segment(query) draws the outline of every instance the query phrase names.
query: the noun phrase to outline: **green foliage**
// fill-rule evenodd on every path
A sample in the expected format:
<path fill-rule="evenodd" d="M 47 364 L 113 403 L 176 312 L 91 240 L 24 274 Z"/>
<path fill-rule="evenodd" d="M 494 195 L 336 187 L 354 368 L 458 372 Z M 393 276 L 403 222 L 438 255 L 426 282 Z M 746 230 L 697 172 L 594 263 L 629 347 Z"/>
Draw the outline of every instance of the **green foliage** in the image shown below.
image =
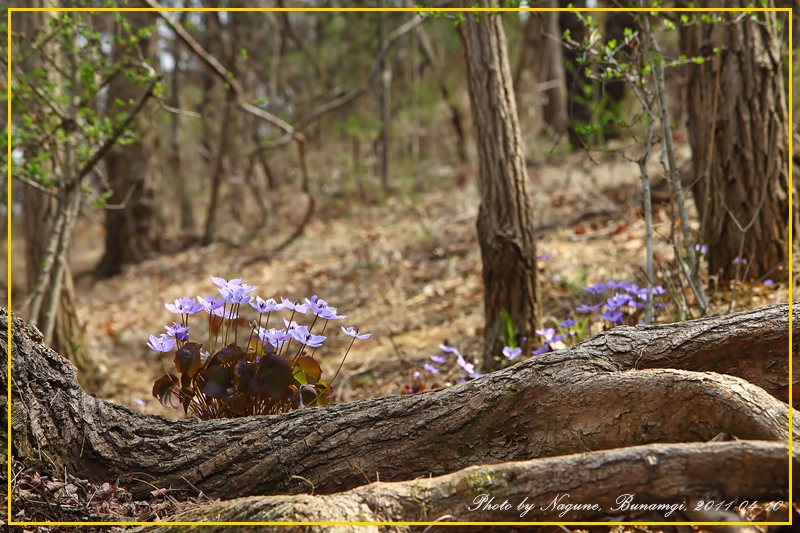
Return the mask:
<path fill-rule="evenodd" d="M 503 338 L 506 346 L 513 348 L 517 347 L 517 342 L 513 324 L 510 314 L 505 309 L 501 309 L 501 321 L 503 333 Z"/>
<path fill-rule="evenodd" d="M 13 81 L 12 140 L 14 176 L 48 189 L 64 186 L 109 139 L 127 117 L 134 100 L 124 102 L 119 99 L 103 104 L 104 92 L 113 78 L 122 77 L 142 85 L 151 81 L 154 69 L 142 61 L 137 42 L 154 34 L 152 25 L 134 31 L 122 12 L 113 13 L 118 28 L 112 34 L 96 30 L 88 13 L 58 12 L 47 18 L 47 29 L 34 37 L 30 43 L 19 41 L 12 50 Z M 121 145 L 134 142 L 136 132 L 128 128 L 118 140 Z M 95 205 L 104 205 L 111 193 L 105 191 L 91 201 Z M 67 169 L 64 153 L 68 146 L 71 153 L 72 164 Z M 7 173 L 9 162 L 4 159 L 0 172 Z M 114 3 L 106 0 L 106 4 L 114 8 Z M 3 148 L 8 149 L 4 135 Z"/>

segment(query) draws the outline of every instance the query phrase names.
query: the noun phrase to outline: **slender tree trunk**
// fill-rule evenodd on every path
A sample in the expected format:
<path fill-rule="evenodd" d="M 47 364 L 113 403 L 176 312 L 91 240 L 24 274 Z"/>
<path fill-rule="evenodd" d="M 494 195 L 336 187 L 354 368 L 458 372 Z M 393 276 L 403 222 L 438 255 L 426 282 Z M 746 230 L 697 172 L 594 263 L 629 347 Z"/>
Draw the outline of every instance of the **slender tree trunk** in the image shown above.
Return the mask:
<path fill-rule="evenodd" d="M 180 228 L 185 231 L 191 231 L 194 226 L 194 217 L 192 205 L 188 192 L 186 176 L 182 172 L 183 163 L 182 162 L 183 156 L 179 142 L 181 115 L 175 111 L 171 117 L 171 151 L 169 159 L 172 172 L 172 179 L 176 180 L 180 205 Z M 179 38 L 173 36 L 172 56 L 174 60 L 170 98 L 170 105 L 176 109 L 180 109 L 180 62 L 181 42 Z M 183 11 L 179 16 L 179 23 L 183 25 L 187 12 Z"/>
<path fill-rule="evenodd" d="M 566 80 L 563 48 L 560 42 L 561 34 L 559 28 L 559 12 L 542 12 L 539 24 L 540 32 L 534 32 L 535 44 L 529 42 L 528 46 L 534 47 L 534 70 L 536 81 L 540 84 L 546 84 L 547 88 L 542 91 L 542 117 L 545 123 L 558 134 L 563 133 L 568 124 Z M 558 7 L 557 0 L 551 0 L 543 7 Z"/>
<path fill-rule="evenodd" d="M 209 207 L 206 218 L 203 244 L 208 245 L 213 242 L 216 229 L 216 219 L 218 212 L 219 199 L 225 160 L 228 154 L 229 144 L 229 132 L 236 105 L 236 93 L 232 84 L 227 90 L 223 106 L 217 153 L 215 155 L 212 178 Z M 224 52 L 226 59 L 226 67 L 235 79 L 237 74 L 235 48 L 236 44 L 235 15 L 228 22 L 223 32 Z M 211 17 L 217 20 L 216 27 L 221 28 L 223 24 L 215 17 Z"/>
<path fill-rule="evenodd" d="M 634 17 L 627 12 L 617 12 L 615 13 L 606 13 L 607 17 L 605 23 L 606 33 L 604 41 L 607 43 L 612 40 L 616 41 L 618 48 L 625 40 L 625 29 L 629 28 L 635 31 L 638 29 Z M 604 110 L 614 118 L 623 118 L 623 113 L 619 113 L 624 102 L 626 94 L 626 82 L 622 80 L 611 80 L 606 82 L 603 87 L 605 101 Z M 602 121 L 604 140 L 617 138 L 626 131 L 618 126 L 614 121 Z"/>
<path fill-rule="evenodd" d="M 690 142 L 692 149 L 692 165 L 696 178 L 692 191 L 702 223 L 700 240 L 708 245 L 709 272 L 726 280 L 743 277 L 744 269 L 733 261 L 740 256 L 747 260 L 747 278 L 765 278 L 782 279 L 787 277 L 789 201 L 787 150 L 788 116 L 780 50 L 780 39 L 774 26 L 775 13 L 757 13 L 758 23 L 746 17 L 733 23 L 727 14 L 723 23 L 689 25 L 680 29 L 681 52 L 687 56 L 711 58 L 700 65 L 688 65 L 686 69 Z M 796 235 L 800 227 L 796 209 L 790 220 Z M 728 7 L 746 7 L 749 3 L 737 0 Z M 718 55 L 715 47 L 724 47 Z"/>
<path fill-rule="evenodd" d="M 44 324 L 49 307 L 56 305 L 55 318 L 50 346 L 74 364 L 84 385 L 91 388 L 96 386 L 98 363 L 83 345 L 83 330 L 77 314 L 75 290 L 69 266 L 67 247 L 66 268 L 61 276 L 58 302 L 51 302 L 46 295 L 34 318 L 38 324 Z M 58 209 L 57 200 L 40 192 L 27 184 L 22 195 L 23 213 L 23 230 L 26 244 L 25 251 L 27 284 L 29 292 L 35 289 L 46 255 L 46 249 Z M 52 14 L 43 12 L 17 13 L 15 25 L 24 36 L 23 44 L 28 51 L 40 32 L 49 27 L 48 21 Z M 65 185 L 70 176 L 65 177 L 54 162 L 63 159 L 63 154 L 53 154 L 50 167 L 46 166 L 42 169 L 52 176 L 60 176 L 59 182 Z M 43 51 L 56 61 L 60 61 L 61 50 L 56 47 L 57 40 L 52 40 Z M 41 67 L 39 55 L 34 55 L 23 63 L 23 69 L 29 72 L 33 69 Z M 54 68 L 49 71 L 49 81 L 58 87 L 64 82 Z M 37 1 L 32 7 L 58 7 L 58 1 Z M 63 202 L 72 203 L 72 194 Z M 62 237 L 68 239 L 71 235 Z"/>
<path fill-rule="evenodd" d="M 502 23 L 498 13 L 480 13 L 480 23 L 472 12 L 458 28 L 466 59 L 468 86 L 478 146 L 479 166 L 478 184 L 481 197 L 477 228 L 482 257 L 485 300 L 485 323 L 483 368 L 487 370 L 497 368 L 505 342 L 502 315 L 508 312 L 519 343 L 523 336 L 532 341 L 541 317 L 540 296 L 537 270 L 533 221 L 528 190 L 528 179 Z M 481 0 L 481 7 L 490 7 L 489 0 Z M 465 0 L 462 7 L 473 7 Z M 522 346 L 529 349 L 527 341 Z"/>
<path fill-rule="evenodd" d="M 587 142 L 580 136 L 575 128 L 589 123 L 592 116 L 591 104 L 594 99 L 594 94 L 584 94 L 584 88 L 592 82 L 584 75 L 582 66 L 577 61 L 581 54 L 579 50 L 568 48 L 563 48 L 563 52 L 567 101 L 567 114 L 569 123 L 568 136 L 573 150 L 583 149 Z M 571 39 L 577 42 L 582 42 L 586 34 L 586 29 L 575 13 L 565 12 L 559 12 L 559 37 L 563 35 L 565 31 L 569 31 Z M 570 0 L 558 0 L 559 7 L 565 8 L 571 5 L 578 8 L 585 7 L 585 0 L 574 1 Z"/>
<path fill-rule="evenodd" d="M 125 265 L 136 264 L 162 248 L 162 222 L 158 200 L 158 188 L 160 180 L 159 167 L 155 160 L 155 145 L 157 141 L 157 130 L 146 116 L 139 116 L 135 123 L 139 136 L 137 140 L 126 146 L 114 146 L 105 158 L 106 167 L 110 184 L 114 192 L 109 202 L 113 204 L 124 204 L 124 208 L 106 210 L 106 241 L 104 254 L 95 273 L 102 278 L 120 274 Z M 119 107 L 115 101 L 126 103 L 137 98 L 141 91 L 141 86 L 125 76 L 116 76 L 109 85 L 107 116 L 113 116 L 126 111 L 127 107 Z M 131 27 L 133 34 L 156 22 L 151 12 L 129 12 L 124 14 Z M 140 38 L 139 45 L 145 61 L 156 62 L 156 32 L 152 36 Z M 143 3 L 138 0 L 131 3 L 129 7 L 143 7 Z"/>
<path fill-rule="evenodd" d="M 463 114 L 461 109 L 455 97 L 450 91 L 445 79 L 445 70 L 441 68 L 441 64 L 430 40 L 422 25 L 420 25 L 415 28 L 426 62 L 430 65 L 440 91 L 442 98 L 450 110 L 451 122 L 456 138 L 456 149 L 459 161 L 463 164 L 468 162 L 467 143 Z"/>
<path fill-rule="evenodd" d="M 381 78 L 381 89 L 380 93 L 381 99 L 381 171 L 381 181 L 384 191 L 389 189 L 390 130 L 391 108 L 391 65 L 388 57 L 382 61 L 381 66 L 382 73 Z M 387 12 L 379 12 L 379 42 L 382 44 L 386 39 L 388 34 L 387 29 Z M 385 2 L 382 2 L 382 7 L 385 7 Z"/>

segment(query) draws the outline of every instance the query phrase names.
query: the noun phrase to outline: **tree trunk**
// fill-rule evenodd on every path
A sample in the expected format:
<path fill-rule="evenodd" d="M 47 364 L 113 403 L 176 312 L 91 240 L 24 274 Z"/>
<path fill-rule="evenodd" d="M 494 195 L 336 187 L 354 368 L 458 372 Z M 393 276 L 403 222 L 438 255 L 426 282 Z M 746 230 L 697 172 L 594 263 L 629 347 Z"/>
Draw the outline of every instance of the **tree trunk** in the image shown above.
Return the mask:
<path fill-rule="evenodd" d="M 747 260 L 747 277 L 782 279 L 787 277 L 789 201 L 787 150 L 788 117 L 780 51 L 780 39 L 774 27 L 775 13 L 757 13 L 761 20 L 756 23 L 746 16 L 735 23 L 724 13 L 725 23 L 687 25 L 680 29 L 680 51 L 688 57 L 702 56 L 710 59 L 699 65 L 686 66 L 689 122 L 688 126 L 694 173 L 698 178 L 692 188 L 701 221 L 701 241 L 707 244 L 710 275 L 720 274 L 722 280 L 735 279 L 738 265 L 733 262 L 740 255 Z M 796 209 L 791 218 L 795 234 L 800 228 Z M 746 7 L 747 2 L 737 0 L 728 7 Z M 713 49 L 724 46 L 719 56 Z M 736 222 L 748 231 L 743 233 Z M 745 270 L 739 269 L 740 280 Z"/>
<path fill-rule="evenodd" d="M 456 138 L 456 150 L 459 162 L 463 164 L 468 163 L 468 157 L 465 131 L 463 113 L 456 100 L 448 88 L 445 78 L 445 70 L 440 67 L 440 62 L 438 57 L 429 38 L 422 25 L 415 26 L 415 32 L 419 40 L 421 48 L 426 60 L 420 68 L 420 74 L 426 63 L 430 65 L 441 95 L 450 112 L 451 122 Z"/>
<path fill-rule="evenodd" d="M 98 363 L 83 346 L 83 331 L 76 312 L 75 291 L 67 258 L 67 265 L 61 282 L 54 325 L 51 347 L 68 359 L 76 366 L 83 385 L 93 389 L 96 385 Z M 45 258 L 48 241 L 56 215 L 58 201 L 26 184 L 22 195 L 23 211 L 23 231 L 26 245 L 25 251 L 27 286 L 28 292 L 34 291 Z M 23 43 L 28 51 L 40 32 L 47 28 L 51 14 L 43 12 L 17 13 L 16 25 L 24 36 Z M 64 185 L 68 179 L 54 163 L 57 158 L 51 158 L 49 168 L 45 162 L 43 170 L 52 177 L 60 176 L 59 181 Z M 21 64 L 26 73 L 42 67 L 40 55 L 35 54 Z M 59 57 L 62 52 L 57 46 L 58 40 L 51 40 L 45 47 L 44 52 L 55 61 L 59 61 Z M 47 297 L 45 289 L 45 298 L 35 318 L 38 324 L 45 323 L 45 316 L 51 303 Z M 55 69 L 50 69 L 48 77 L 50 82 L 58 87 L 64 82 Z M 58 7 L 57 2 L 36 2 L 32 7 Z"/>
<path fill-rule="evenodd" d="M 789 483 L 788 444 L 757 441 L 739 441 L 692 444 L 658 444 L 485 466 L 474 466 L 445 476 L 393 483 L 375 483 L 332 495 L 292 495 L 242 498 L 209 504 L 173 517 L 169 521 L 203 522 L 213 515 L 215 521 L 333 521 L 418 522 L 433 521 L 444 515 L 453 515 L 452 521 L 489 522 L 527 521 L 690 521 L 697 502 L 710 500 L 742 502 L 787 500 Z M 659 504 L 667 507 L 661 511 L 635 510 L 624 506 L 618 498 L 626 494 L 635 495 L 632 504 Z M 166 533 L 174 530 L 170 524 L 141 526 L 132 533 Z M 188 531 L 226 533 L 222 526 L 190 526 Z M 475 526 L 447 525 L 446 531 L 475 531 Z M 565 504 L 596 504 L 597 508 L 569 510 Z M 309 530 L 301 526 L 259 530 L 299 532 Z M 788 520 L 787 514 L 770 517 L 776 521 Z M 794 451 L 793 466 L 799 466 L 798 451 Z M 415 531 L 407 526 L 391 531 Z M 795 479 L 793 486 L 795 492 L 800 485 Z M 737 467 L 721 469 L 726 463 Z M 509 507 L 498 507 L 505 501 Z M 369 531 L 382 531 L 374 526 Z"/>
<path fill-rule="evenodd" d="M 158 202 L 158 185 L 160 173 L 154 160 L 157 129 L 146 116 L 136 118 L 134 129 L 140 133 L 138 139 L 126 146 L 114 146 L 105 158 L 110 185 L 114 192 L 109 201 L 112 204 L 125 204 L 123 209 L 111 209 L 106 211 L 106 242 L 104 254 L 96 270 L 98 277 L 109 277 L 121 273 L 124 266 L 141 262 L 151 254 L 160 250 L 162 224 Z M 118 114 L 126 111 L 128 102 L 139 97 L 142 87 L 126 76 L 115 76 L 109 85 L 107 116 L 114 117 Z M 144 12 L 130 12 L 125 14 L 126 20 L 130 23 L 133 34 L 155 22 L 152 14 Z M 154 62 L 156 57 L 156 31 L 153 36 L 140 38 L 139 45 L 145 61 Z M 116 103 L 117 99 L 127 105 L 121 109 Z M 142 2 L 135 2 L 130 7 L 142 7 Z"/>
<path fill-rule="evenodd" d="M 623 80 L 609 80 L 603 85 L 605 103 L 604 108 L 607 117 L 615 119 L 610 121 L 602 120 L 601 125 L 603 132 L 603 138 L 606 140 L 619 138 L 620 134 L 624 135 L 627 129 L 616 124 L 616 119 L 625 118 L 624 114 L 621 110 L 625 103 L 627 82 Z M 612 40 L 616 41 L 618 47 L 625 42 L 625 29 L 629 28 L 638 32 L 638 27 L 633 16 L 625 12 L 617 12 L 615 13 L 606 13 L 607 17 L 605 22 L 606 34 L 604 40 L 607 43 Z M 622 49 L 626 51 L 627 46 Z"/>
<path fill-rule="evenodd" d="M 172 177 L 176 182 L 180 206 L 180 229 L 190 233 L 194 227 L 194 215 L 192 205 L 187 186 L 187 177 L 182 173 L 183 157 L 179 141 L 181 114 L 174 110 L 171 119 L 171 151 L 169 157 L 170 166 L 172 173 Z M 174 65 L 171 77 L 170 105 L 176 109 L 180 109 L 180 62 L 181 40 L 173 36 L 174 41 L 171 53 L 174 60 Z M 178 22 L 183 26 L 188 12 L 182 11 L 179 16 Z"/>
<path fill-rule="evenodd" d="M 479 157 L 478 182 L 481 200 L 477 222 L 478 237 L 481 249 L 485 300 L 485 324 L 483 369 L 490 370 L 498 367 L 502 350 L 506 343 L 504 339 L 503 314 L 508 313 L 518 340 L 524 337 L 533 340 L 541 315 L 533 221 L 528 190 L 528 180 L 502 22 L 498 13 L 479 13 L 482 20 L 477 22 L 475 13 L 470 13 L 458 28 L 466 59 L 468 84 Z M 479 6 L 490 7 L 490 1 L 484 0 Z M 461 7 L 473 7 L 465 0 Z M 528 342 L 522 342 L 524 349 L 528 349 Z"/>
<path fill-rule="evenodd" d="M 589 124 L 592 114 L 590 104 L 593 98 L 592 94 L 586 95 L 583 90 L 586 85 L 592 82 L 585 77 L 582 66 L 576 61 L 582 53 L 578 50 L 566 47 L 562 48 L 564 63 L 566 90 L 568 125 L 568 137 L 573 150 L 581 149 L 586 145 L 585 141 L 574 127 Z M 579 43 L 584 40 L 586 33 L 586 28 L 574 13 L 564 11 L 559 13 L 559 25 L 560 31 L 557 35 L 561 39 L 565 31 L 569 31 L 571 39 Z M 574 1 L 570 0 L 558 0 L 558 7 L 565 8 L 571 5 L 577 8 L 585 7 L 585 0 Z"/>
<path fill-rule="evenodd" d="M 49 467 L 66 468 L 74 475 L 103 481 L 135 471 L 146 471 L 153 486 L 183 486 L 187 481 L 208 495 L 221 498 L 306 491 L 310 481 L 320 495 L 364 485 L 364 474 L 378 472 L 382 481 L 397 481 L 450 473 L 469 466 L 546 457 L 654 443 L 710 441 L 724 431 L 737 439 L 782 441 L 788 439 L 788 407 L 780 399 L 788 394 L 788 305 L 780 305 L 732 315 L 658 326 L 615 328 L 575 347 L 535 358 L 454 387 L 421 394 L 380 398 L 293 412 L 287 415 L 206 421 L 170 420 L 154 415 L 143 415 L 83 393 L 75 380 L 75 368 L 41 343 L 41 334 L 14 316 L 12 328 L 13 424 L 12 441 L 15 455 L 31 466 L 46 460 Z M 0 309 L 0 357 L 7 357 L 7 313 Z M 800 321 L 793 320 L 794 336 L 800 331 Z M 6 376 L 1 374 L 0 391 L 6 390 Z M 794 417 L 795 433 L 800 422 Z"/>
<path fill-rule="evenodd" d="M 391 90 L 391 67 L 389 58 L 385 57 L 381 63 L 381 88 L 380 92 L 381 126 L 381 183 L 384 191 L 389 191 L 389 171 L 390 149 Z M 379 20 L 379 46 L 382 46 L 387 38 L 387 27 L 386 29 L 387 12 L 381 12 L 378 14 Z M 385 8 L 385 1 L 380 4 Z"/>
<path fill-rule="evenodd" d="M 541 12 L 541 31 L 535 45 L 529 42 L 528 46 L 535 46 L 534 63 L 535 80 L 540 84 L 546 84 L 547 88 L 542 91 L 542 117 L 545 123 L 559 136 L 564 131 L 568 124 L 566 79 L 563 47 L 560 42 L 561 34 L 559 28 L 559 12 Z M 558 7 L 556 0 L 551 0 L 543 7 Z"/>

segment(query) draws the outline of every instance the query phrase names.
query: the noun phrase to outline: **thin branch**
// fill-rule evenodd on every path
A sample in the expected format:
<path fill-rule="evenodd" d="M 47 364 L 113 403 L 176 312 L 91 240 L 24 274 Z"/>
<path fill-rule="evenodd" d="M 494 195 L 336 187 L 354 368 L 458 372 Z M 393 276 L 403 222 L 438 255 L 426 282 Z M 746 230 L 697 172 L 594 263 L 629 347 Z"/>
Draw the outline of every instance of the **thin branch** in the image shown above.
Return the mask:
<path fill-rule="evenodd" d="M 301 119 L 297 126 L 297 130 L 302 131 L 325 114 L 340 108 L 367 92 L 378 76 L 382 62 L 395 42 L 416 27 L 428 17 L 416 15 L 414 17 L 391 33 L 383 43 L 378 54 L 372 64 L 366 80 L 364 84 L 334 100 L 318 107 L 312 112 Z M 257 154 L 269 149 L 281 147 L 289 143 L 292 138 L 288 135 L 261 144 L 251 152 Z"/>
<path fill-rule="evenodd" d="M 125 132 L 132 121 L 141 110 L 146 102 L 152 94 L 154 87 L 161 80 L 161 75 L 157 75 L 151 79 L 143 92 L 128 113 L 124 119 L 115 129 L 102 146 L 84 164 L 68 186 L 71 187 L 80 182 L 100 161 L 106 154 L 116 143 L 120 136 Z"/>
<path fill-rule="evenodd" d="M 238 105 L 245 111 L 258 117 L 286 132 L 290 138 L 301 140 L 302 136 L 290 125 L 281 119 L 255 106 L 244 101 L 244 92 L 240 83 L 217 59 L 210 54 L 181 26 L 165 12 L 161 11 L 163 7 L 155 0 L 144 0 L 147 5 L 154 9 L 159 10 L 158 15 L 164 21 L 198 58 L 202 60 L 216 74 L 235 91 Z"/>

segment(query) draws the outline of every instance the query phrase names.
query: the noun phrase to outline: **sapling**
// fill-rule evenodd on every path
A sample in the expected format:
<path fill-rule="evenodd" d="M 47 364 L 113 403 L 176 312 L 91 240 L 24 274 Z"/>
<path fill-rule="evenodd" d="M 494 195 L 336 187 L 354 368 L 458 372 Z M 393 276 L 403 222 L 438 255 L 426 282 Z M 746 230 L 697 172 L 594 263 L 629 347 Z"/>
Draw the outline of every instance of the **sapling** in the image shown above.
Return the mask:
<path fill-rule="evenodd" d="M 164 326 L 167 332 L 159 336 L 151 335 L 147 346 L 162 354 L 161 361 L 165 374 L 154 383 L 153 394 L 164 406 L 183 407 L 185 413 L 203 419 L 208 419 L 284 413 L 292 409 L 328 405 L 334 391 L 332 384 L 339 372 L 329 381 L 321 379 L 322 369 L 313 355 L 328 337 L 323 335 L 329 321 L 347 318 L 337 314 L 337 309 L 315 295 L 301 303 L 283 298 L 281 302 L 250 295 L 257 287 L 244 284 L 241 279 L 228 280 L 211 276 L 211 280 L 218 288 L 221 297 L 180 298 L 164 305 L 168 310 L 180 316 L 180 321 Z M 190 340 L 189 317 L 203 313 L 208 317 L 208 335 L 205 345 Z M 339 371 L 356 339 L 365 340 L 372 335 L 351 326 L 341 330 L 352 338 L 339 367 Z M 269 327 L 271 314 L 284 310 L 291 310 L 289 318 L 283 318 L 283 327 Z M 248 323 L 241 316 L 242 306 L 251 307 L 258 313 L 258 319 Z M 162 355 L 174 351 L 174 367 L 181 377 L 169 372 Z M 314 315 L 310 325 L 299 324 L 294 317 L 310 312 Z M 322 328 L 319 335 L 311 331 L 321 320 Z M 249 329 L 247 335 L 239 335 L 240 326 Z M 306 349 L 313 349 L 310 356 Z"/>

